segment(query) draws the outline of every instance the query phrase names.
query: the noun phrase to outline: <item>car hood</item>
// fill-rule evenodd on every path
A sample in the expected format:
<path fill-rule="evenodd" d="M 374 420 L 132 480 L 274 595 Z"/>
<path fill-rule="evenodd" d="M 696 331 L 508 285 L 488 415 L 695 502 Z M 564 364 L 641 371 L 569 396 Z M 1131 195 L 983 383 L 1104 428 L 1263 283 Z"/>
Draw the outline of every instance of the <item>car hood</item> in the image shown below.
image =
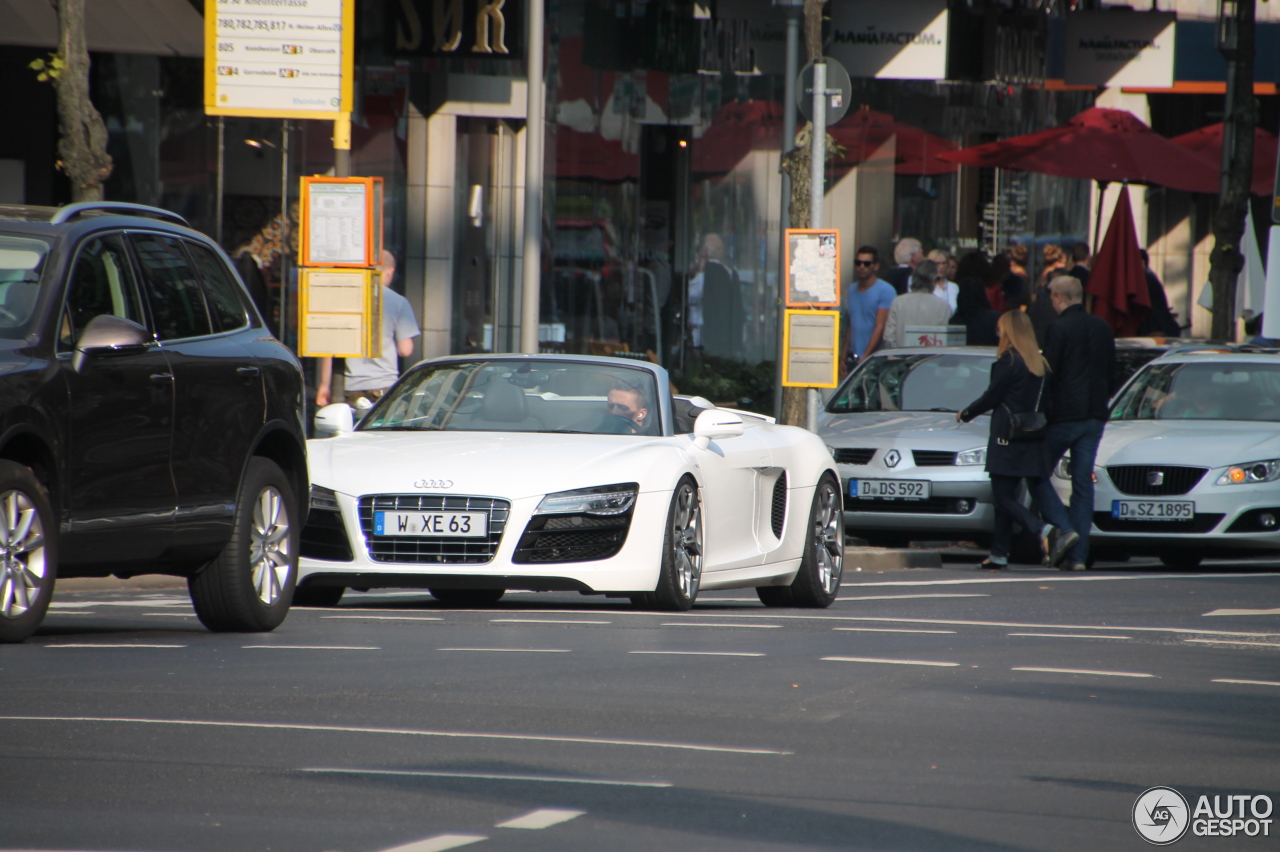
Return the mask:
<path fill-rule="evenodd" d="M 1161 464 L 1205 466 L 1211 468 L 1225 467 L 1233 464 L 1280 458 L 1280 424 L 1263 422 L 1221 421 L 1135 420 L 1131 421 L 1109 421 L 1106 426 L 1096 462 L 1100 466 L 1119 464 Z"/>
<path fill-rule="evenodd" d="M 442 492 L 463 495 L 489 495 L 517 499 L 559 491 L 624 482 L 639 482 L 642 490 L 661 490 L 657 472 L 670 470 L 672 466 L 659 463 L 658 455 L 683 454 L 679 438 L 646 439 L 629 436 L 483 432 L 357 432 L 337 437 L 307 441 L 311 482 L 347 494 Z"/>
<path fill-rule="evenodd" d="M 959 452 L 986 445 L 989 435 L 989 416 L 981 416 L 968 423 L 958 423 L 952 412 L 868 412 L 849 414 L 828 414 L 819 422 L 818 433 L 829 445 L 837 447 L 891 447 L 929 449 Z"/>

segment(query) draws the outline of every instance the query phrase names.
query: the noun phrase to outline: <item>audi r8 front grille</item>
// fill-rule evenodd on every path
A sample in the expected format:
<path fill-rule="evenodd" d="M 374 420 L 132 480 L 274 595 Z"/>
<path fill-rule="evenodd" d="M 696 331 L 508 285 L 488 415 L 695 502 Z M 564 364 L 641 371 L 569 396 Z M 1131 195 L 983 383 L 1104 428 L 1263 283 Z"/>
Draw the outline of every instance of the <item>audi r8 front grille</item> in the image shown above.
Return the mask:
<path fill-rule="evenodd" d="M 370 558 L 377 562 L 447 564 L 483 564 L 492 561 L 500 543 L 510 511 L 510 503 L 505 500 L 477 497 L 430 495 L 370 495 L 359 499 L 359 520 Z M 488 534 L 482 537 L 417 536 L 374 535 L 375 511 L 470 512 L 486 512 L 488 517 Z"/>
<path fill-rule="evenodd" d="M 955 464 L 956 452 L 926 450 L 912 450 L 914 464 L 918 467 L 931 466 L 951 466 Z"/>
<path fill-rule="evenodd" d="M 771 528 L 775 538 L 781 540 L 784 529 L 786 511 L 787 489 L 787 475 L 785 469 L 780 475 L 773 489 L 771 511 Z"/>
<path fill-rule="evenodd" d="M 535 515 L 530 521 L 517 547 L 513 563 L 553 563 L 594 561 L 613 557 L 621 550 L 628 533 L 633 512 L 629 511 L 621 515 L 601 516 L 583 514 Z"/>
<path fill-rule="evenodd" d="M 876 451 L 876 448 L 835 448 L 834 458 L 836 462 L 841 464 L 862 465 L 866 465 L 870 463 Z"/>
<path fill-rule="evenodd" d="M 1118 490 L 1125 494 L 1141 496 L 1156 495 L 1179 495 L 1186 494 L 1198 484 L 1208 469 L 1197 467 L 1138 465 L 1107 466 L 1107 473 Z"/>
<path fill-rule="evenodd" d="M 1094 523 L 1099 530 L 1106 532 L 1165 534 L 1174 534 L 1207 533 L 1216 528 L 1225 516 L 1221 513 L 1196 513 L 1192 519 L 1164 521 L 1124 520 L 1115 518 L 1108 512 L 1095 512 Z"/>

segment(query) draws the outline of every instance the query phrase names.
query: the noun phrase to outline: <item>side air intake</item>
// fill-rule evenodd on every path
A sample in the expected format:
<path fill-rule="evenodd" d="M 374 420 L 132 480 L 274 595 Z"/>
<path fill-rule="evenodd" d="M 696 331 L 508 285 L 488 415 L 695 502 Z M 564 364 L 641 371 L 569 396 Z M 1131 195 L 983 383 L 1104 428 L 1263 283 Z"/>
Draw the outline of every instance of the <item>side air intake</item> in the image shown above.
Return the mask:
<path fill-rule="evenodd" d="M 772 495 L 771 522 L 772 531 L 776 538 L 781 539 L 783 534 L 786 512 L 787 488 L 787 475 L 784 469 L 775 484 Z"/>

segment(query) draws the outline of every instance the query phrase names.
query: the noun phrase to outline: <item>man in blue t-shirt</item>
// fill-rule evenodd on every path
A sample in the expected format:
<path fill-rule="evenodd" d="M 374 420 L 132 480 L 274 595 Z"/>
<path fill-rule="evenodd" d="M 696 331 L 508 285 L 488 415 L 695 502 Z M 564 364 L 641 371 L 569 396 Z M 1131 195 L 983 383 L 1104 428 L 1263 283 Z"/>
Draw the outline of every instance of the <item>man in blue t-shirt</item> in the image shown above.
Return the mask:
<path fill-rule="evenodd" d="M 892 303 L 898 294 L 892 285 L 878 277 L 879 263 L 877 248 L 863 245 L 856 251 L 854 266 L 855 282 L 849 286 L 841 313 L 841 376 L 847 371 L 847 358 L 851 354 L 859 360 L 869 356 L 880 347 Z"/>

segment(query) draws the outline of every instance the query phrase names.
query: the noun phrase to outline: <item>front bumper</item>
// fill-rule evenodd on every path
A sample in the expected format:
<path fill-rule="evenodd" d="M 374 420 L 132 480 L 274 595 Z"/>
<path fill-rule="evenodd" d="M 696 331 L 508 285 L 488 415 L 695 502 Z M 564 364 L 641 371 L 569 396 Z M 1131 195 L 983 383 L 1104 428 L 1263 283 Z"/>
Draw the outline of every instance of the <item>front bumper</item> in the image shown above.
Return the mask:
<path fill-rule="evenodd" d="M 837 464 L 844 496 L 846 526 L 851 530 L 909 532 L 925 533 L 943 538 L 951 536 L 989 535 L 993 527 L 994 507 L 989 477 L 981 465 L 917 467 L 904 458 L 902 467 L 890 470 L 878 465 Z M 894 500 L 865 500 L 849 496 L 850 481 L 859 479 L 929 480 L 931 497 L 923 501 Z"/>

